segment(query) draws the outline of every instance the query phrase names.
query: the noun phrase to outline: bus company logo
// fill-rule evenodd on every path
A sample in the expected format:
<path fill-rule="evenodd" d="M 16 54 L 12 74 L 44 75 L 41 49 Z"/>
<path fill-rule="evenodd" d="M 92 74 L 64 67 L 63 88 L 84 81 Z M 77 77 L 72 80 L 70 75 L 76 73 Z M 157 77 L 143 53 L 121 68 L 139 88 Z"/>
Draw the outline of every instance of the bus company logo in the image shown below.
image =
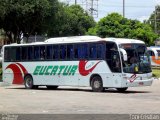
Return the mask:
<path fill-rule="evenodd" d="M 91 64 L 87 66 L 88 61 L 83 60 L 79 62 L 79 72 L 82 76 L 86 76 L 92 72 L 95 68 L 101 61 L 99 61 L 96 63 L 91 63 Z M 85 68 L 90 68 L 88 70 Z"/>
<path fill-rule="evenodd" d="M 57 76 L 61 75 L 65 76 L 69 75 L 67 76 L 73 75 L 71 76 L 75 75 L 76 72 L 78 67 L 77 65 L 53 65 L 55 66 L 51 65 L 47 66 L 43 66 L 39 65 L 41 66 L 36 66 L 35 71 L 34 69 L 33 75 L 59 75 Z"/>
<path fill-rule="evenodd" d="M 13 82 L 11 83 L 16 84 L 23 84 L 23 76 L 28 73 L 24 66 L 19 63 L 14 63 L 16 64 L 11 64 L 7 66 L 5 70 L 10 68 L 13 72 L 14 75 Z M 23 71 L 23 75 L 22 73 Z"/>

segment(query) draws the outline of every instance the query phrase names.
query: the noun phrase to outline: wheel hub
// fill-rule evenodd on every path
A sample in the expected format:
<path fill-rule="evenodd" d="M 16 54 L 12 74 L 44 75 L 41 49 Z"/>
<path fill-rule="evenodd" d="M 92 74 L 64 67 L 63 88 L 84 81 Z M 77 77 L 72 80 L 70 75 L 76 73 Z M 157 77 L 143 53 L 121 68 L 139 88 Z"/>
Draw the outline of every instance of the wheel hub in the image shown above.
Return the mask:
<path fill-rule="evenodd" d="M 96 80 L 94 83 L 94 87 L 97 88 L 101 87 L 100 86 L 100 82 Z"/>
<path fill-rule="evenodd" d="M 31 86 L 32 82 L 32 80 L 28 78 L 27 80 L 26 78 L 26 86 L 29 87 Z"/>

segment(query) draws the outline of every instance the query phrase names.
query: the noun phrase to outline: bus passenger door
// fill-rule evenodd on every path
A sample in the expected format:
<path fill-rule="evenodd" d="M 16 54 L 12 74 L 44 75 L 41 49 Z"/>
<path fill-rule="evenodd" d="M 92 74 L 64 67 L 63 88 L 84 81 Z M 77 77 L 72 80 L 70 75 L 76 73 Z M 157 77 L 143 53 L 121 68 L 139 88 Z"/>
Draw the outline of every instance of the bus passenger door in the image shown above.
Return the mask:
<path fill-rule="evenodd" d="M 121 85 L 122 76 L 121 78 L 122 75 L 121 66 L 121 62 L 119 53 L 117 45 L 113 42 L 107 42 L 106 45 L 106 62 L 109 68 L 111 73 L 107 75 L 107 77 L 110 81 L 109 84 L 110 82 L 110 87 L 120 87 Z"/>

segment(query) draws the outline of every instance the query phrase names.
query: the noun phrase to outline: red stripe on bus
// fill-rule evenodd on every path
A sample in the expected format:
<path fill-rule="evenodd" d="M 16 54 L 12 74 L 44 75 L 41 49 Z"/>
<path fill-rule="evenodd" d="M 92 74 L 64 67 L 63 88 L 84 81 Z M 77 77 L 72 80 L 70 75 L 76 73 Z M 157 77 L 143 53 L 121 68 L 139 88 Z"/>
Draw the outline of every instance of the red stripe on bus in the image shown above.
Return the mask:
<path fill-rule="evenodd" d="M 12 84 L 23 84 L 23 79 L 21 71 L 19 67 L 17 67 L 19 66 L 15 64 L 11 64 L 7 66 L 6 69 L 10 68 L 13 72 L 14 77 L 13 80 Z"/>
<path fill-rule="evenodd" d="M 91 73 L 94 69 L 101 61 L 98 61 L 93 67 L 88 70 L 85 69 L 85 67 L 88 61 L 83 60 L 79 62 L 79 73 L 83 76 L 88 76 L 86 75 L 90 74 L 90 71 Z"/>
<path fill-rule="evenodd" d="M 19 63 L 15 63 L 18 65 L 19 65 L 22 70 L 24 75 L 28 74 L 28 72 L 25 68 L 24 66 Z"/>

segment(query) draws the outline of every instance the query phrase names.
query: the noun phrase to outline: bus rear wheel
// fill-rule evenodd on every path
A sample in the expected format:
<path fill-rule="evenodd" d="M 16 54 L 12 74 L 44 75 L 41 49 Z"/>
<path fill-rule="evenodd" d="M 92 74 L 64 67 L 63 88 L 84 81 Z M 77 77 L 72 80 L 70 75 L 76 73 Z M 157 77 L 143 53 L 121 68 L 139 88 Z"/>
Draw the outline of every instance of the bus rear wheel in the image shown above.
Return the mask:
<path fill-rule="evenodd" d="M 35 86 L 33 83 L 33 79 L 30 75 L 26 75 L 28 76 L 25 76 L 24 80 L 24 84 L 26 89 L 37 89 L 38 87 L 39 86 Z"/>
<path fill-rule="evenodd" d="M 127 87 L 123 88 L 115 88 L 120 92 L 124 92 L 129 88 Z"/>
<path fill-rule="evenodd" d="M 104 90 L 103 85 L 103 84 L 102 80 L 100 76 L 94 76 L 91 80 L 91 85 L 93 92 L 102 92 Z"/>
<path fill-rule="evenodd" d="M 46 86 L 48 90 L 49 89 L 54 90 L 58 88 L 58 86 Z"/>

